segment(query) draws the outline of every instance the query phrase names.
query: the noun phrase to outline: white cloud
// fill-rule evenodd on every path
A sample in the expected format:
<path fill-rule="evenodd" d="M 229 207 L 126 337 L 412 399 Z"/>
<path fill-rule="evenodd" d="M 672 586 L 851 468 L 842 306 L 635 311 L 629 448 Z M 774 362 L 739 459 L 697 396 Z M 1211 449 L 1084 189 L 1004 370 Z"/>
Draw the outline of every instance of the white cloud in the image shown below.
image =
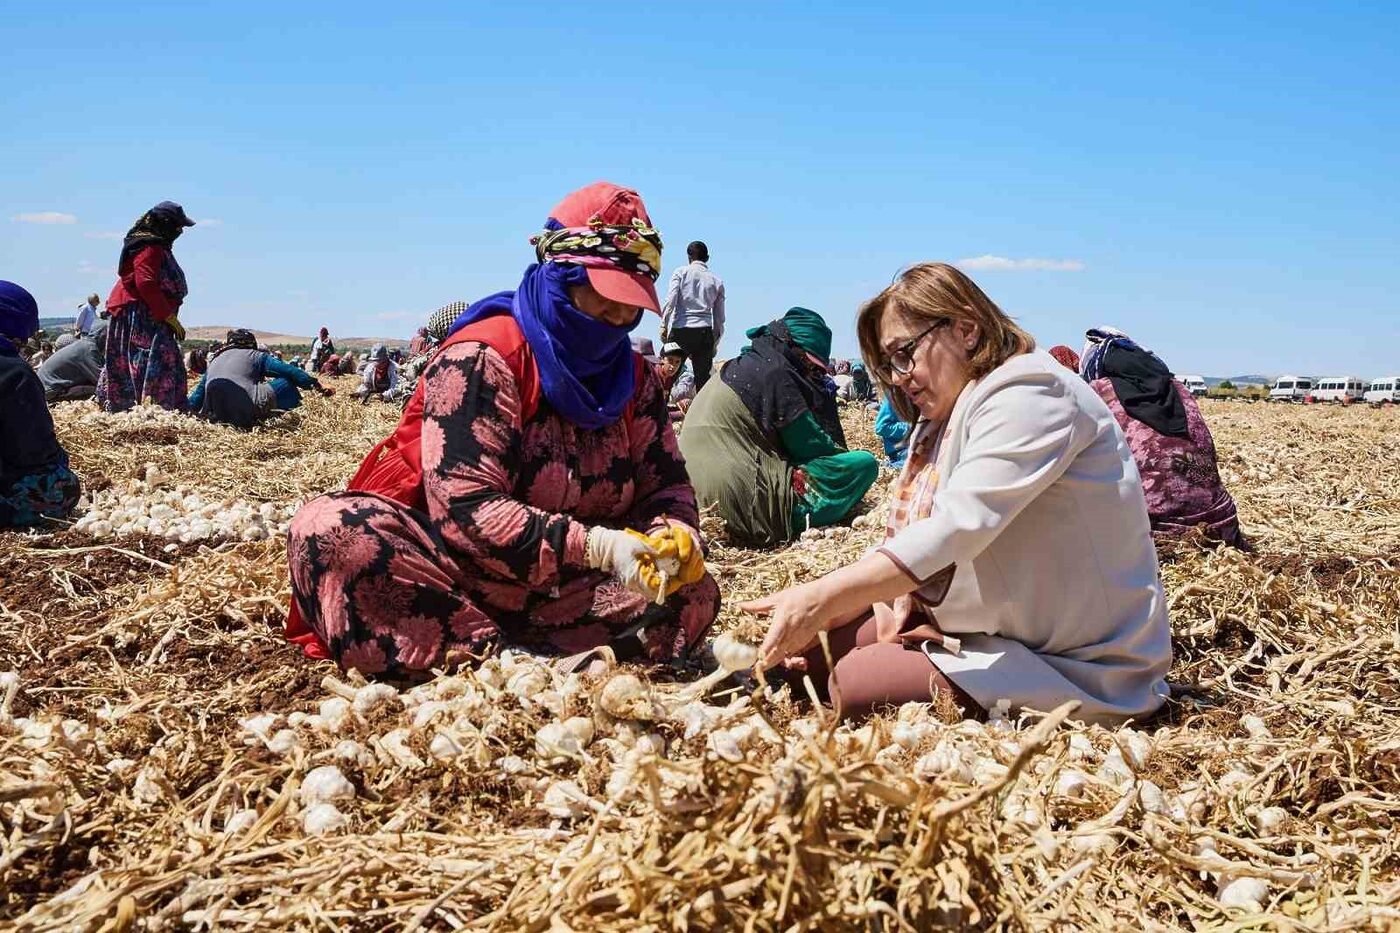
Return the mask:
<path fill-rule="evenodd" d="M 203 227 L 207 228 L 212 227 L 219 227 L 223 225 L 223 220 L 218 218 L 207 218 L 205 219 L 199 219 L 195 222 L 197 227 Z"/>
<path fill-rule="evenodd" d="M 96 264 L 87 260 L 81 260 L 78 265 L 78 273 L 86 275 L 107 275 L 112 274 L 112 269 L 110 263 Z"/>
<path fill-rule="evenodd" d="M 114 231 L 90 231 L 83 234 L 84 238 L 103 240 L 122 240 L 124 235 L 120 232 Z"/>
<path fill-rule="evenodd" d="M 1046 271 L 1082 271 L 1085 267 L 1084 263 L 1078 260 L 1062 260 L 1039 258 L 1027 258 L 1017 259 L 986 254 L 981 256 L 958 260 L 956 265 L 964 269 L 972 270 L 1019 271 L 1023 270 Z"/>
<path fill-rule="evenodd" d="M 74 214 L 52 211 L 21 213 L 13 216 L 12 220 L 23 223 L 46 225 L 70 225 L 76 223 L 78 219 Z"/>

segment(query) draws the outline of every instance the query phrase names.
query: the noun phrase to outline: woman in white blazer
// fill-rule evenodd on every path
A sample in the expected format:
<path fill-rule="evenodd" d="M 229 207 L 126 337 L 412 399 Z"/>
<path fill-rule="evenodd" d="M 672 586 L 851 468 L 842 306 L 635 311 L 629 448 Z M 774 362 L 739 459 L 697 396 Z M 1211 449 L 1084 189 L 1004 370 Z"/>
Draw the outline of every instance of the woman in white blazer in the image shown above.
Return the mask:
<path fill-rule="evenodd" d="M 913 422 L 908 460 L 892 490 L 886 541 L 853 565 L 741 607 L 769 619 L 762 664 L 806 670 L 846 716 L 861 716 L 876 706 L 931 699 L 942 691 L 974 716 L 999 704 L 1045 711 L 1071 699 L 1081 702 L 1076 717 L 1109 724 L 1150 714 L 1164 702 L 1171 651 L 1166 604 L 1139 476 L 1126 441 L 1112 413 L 1088 384 L 1045 353 L 962 272 L 943 263 L 913 265 L 859 311 L 858 332 L 865 362 L 902 417 Z M 817 635 L 827 631 L 835 669 L 828 672 Z"/>

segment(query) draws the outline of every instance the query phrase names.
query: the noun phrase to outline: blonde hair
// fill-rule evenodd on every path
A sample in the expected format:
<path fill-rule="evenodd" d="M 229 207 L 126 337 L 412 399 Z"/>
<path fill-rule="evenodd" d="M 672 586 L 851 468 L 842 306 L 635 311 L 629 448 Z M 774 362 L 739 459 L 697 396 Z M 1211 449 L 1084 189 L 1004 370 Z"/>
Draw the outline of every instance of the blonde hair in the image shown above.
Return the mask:
<path fill-rule="evenodd" d="M 969 353 L 967 373 L 969 379 L 979 379 L 1011 358 L 1035 349 L 1034 338 L 1001 310 L 965 273 L 946 263 L 930 262 L 912 265 L 901 272 L 894 282 L 863 305 L 858 314 L 857 335 L 866 366 L 901 418 L 912 423 L 920 416 L 911 401 L 890 382 L 881 341 L 881 327 L 889 312 L 897 312 L 921 329 L 942 320 L 974 322 L 979 328 L 979 342 Z"/>

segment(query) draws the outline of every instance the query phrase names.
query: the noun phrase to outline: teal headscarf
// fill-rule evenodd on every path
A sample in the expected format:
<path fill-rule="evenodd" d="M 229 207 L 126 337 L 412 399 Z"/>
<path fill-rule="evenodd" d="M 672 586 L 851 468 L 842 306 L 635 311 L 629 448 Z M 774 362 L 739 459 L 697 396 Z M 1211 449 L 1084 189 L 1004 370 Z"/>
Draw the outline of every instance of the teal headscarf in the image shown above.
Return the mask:
<path fill-rule="evenodd" d="M 792 342 L 824 361 L 829 360 L 832 341 L 832 333 L 830 328 L 818 313 L 802 307 L 791 307 L 779 321 L 786 326 Z M 749 329 L 745 335 L 751 340 L 769 333 L 769 325 L 765 324 Z"/>

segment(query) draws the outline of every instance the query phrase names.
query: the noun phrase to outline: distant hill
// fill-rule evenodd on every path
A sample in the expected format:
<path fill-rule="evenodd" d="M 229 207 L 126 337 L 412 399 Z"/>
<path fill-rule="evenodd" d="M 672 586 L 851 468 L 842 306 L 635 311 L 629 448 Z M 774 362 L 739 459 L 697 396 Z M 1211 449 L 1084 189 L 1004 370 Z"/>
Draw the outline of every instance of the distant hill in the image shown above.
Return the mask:
<path fill-rule="evenodd" d="M 1258 374 L 1252 374 L 1223 377 L 1215 377 L 1209 376 L 1203 377 L 1208 387 L 1216 387 L 1221 383 L 1228 380 L 1236 386 L 1253 385 L 1272 385 L 1275 377 Z"/>
<path fill-rule="evenodd" d="M 59 331 L 68 330 L 72 328 L 76 320 L 76 316 L 68 316 L 64 317 L 41 317 L 39 321 L 40 328 L 49 331 Z"/>
<path fill-rule="evenodd" d="M 382 343 L 388 346 L 406 346 L 408 341 L 402 338 L 362 337 L 342 337 L 338 335 L 332 335 L 332 339 L 338 348 L 357 350 L 367 349 L 375 344 Z M 286 346 L 304 345 L 309 347 L 313 340 L 312 336 L 300 336 L 254 330 L 254 335 L 260 344 L 267 346 Z M 224 339 L 230 327 L 224 325 L 187 327 L 187 339 L 194 340 L 219 341 Z"/>

